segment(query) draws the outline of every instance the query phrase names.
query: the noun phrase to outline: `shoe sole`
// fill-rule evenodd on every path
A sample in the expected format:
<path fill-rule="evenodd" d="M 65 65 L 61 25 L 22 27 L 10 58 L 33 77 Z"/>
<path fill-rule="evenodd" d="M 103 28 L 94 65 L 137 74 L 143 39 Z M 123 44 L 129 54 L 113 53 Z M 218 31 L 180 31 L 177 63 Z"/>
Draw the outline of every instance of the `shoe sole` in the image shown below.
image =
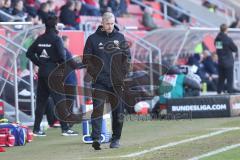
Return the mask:
<path fill-rule="evenodd" d="M 110 143 L 109 147 L 112 148 L 120 148 L 120 144 L 118 143 Z"/>
<path fill-rule="evenodd" d="M 78 136 L 80 134 L 62 134 L 62 136 Z"/>
<path fill-rule="evenodd" d="M 114 146 L 116 147 L 111 146 L 109 147 L 113 149 L 116 148 L 120 148 L 120 146 Z"/>
<path fill-rule="evenodd" d="M 33 134 L 33 136 L 38 137 L 45 137 L 47 135 L 43 135 Z"/>

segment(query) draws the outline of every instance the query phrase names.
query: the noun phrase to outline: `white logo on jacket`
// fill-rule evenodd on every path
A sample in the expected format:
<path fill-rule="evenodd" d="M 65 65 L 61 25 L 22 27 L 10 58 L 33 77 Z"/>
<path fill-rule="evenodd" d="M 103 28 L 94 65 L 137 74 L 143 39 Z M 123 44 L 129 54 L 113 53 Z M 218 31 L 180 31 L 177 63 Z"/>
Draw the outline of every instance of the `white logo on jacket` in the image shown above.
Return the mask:
<path fill-rule="evenodd" d="M 49 48 L 53 45 L 49 44 L 38 44 L 38 47 L 47 47 Z"/>
<path fill-rule="evenodd" d="M 40 56 L 42 58 L 50 58 L 46 50 L 44 48 Z"/>
<path fill-rule="evenodd" d="M 98 45 L 99 49 L 104 49 L 104 46 L 102 42 L 101 41 Z"/>

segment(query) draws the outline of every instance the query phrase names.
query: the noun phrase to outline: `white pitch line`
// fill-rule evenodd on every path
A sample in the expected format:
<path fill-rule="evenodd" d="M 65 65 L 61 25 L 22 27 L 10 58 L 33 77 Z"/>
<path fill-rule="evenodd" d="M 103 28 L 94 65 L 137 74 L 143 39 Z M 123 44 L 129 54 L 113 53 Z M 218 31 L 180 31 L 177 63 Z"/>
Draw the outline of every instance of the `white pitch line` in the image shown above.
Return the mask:
<path fill-rule="evenodd" d="M 228 129 L 239 130 L 240 128 L 240 127 L 230 127 L 226 128 L 210 128 L 213 130 L 223 130 Z"/>
<path fill-rule="evenodd" d="M 233 149 L 240 147 L 240 142 L 239 144 L 235 144 L 235 145 L 228 146 L 218 149 L 214 151 L 209 152 L 205 154 L 195 157 L 194 157 L 188 160 L 197 160 L 211 156 L 216 155 L 223 152 Z"/>
<path fill-rule="evenodd" d="M 191 138 L 175 142 L 172 142 L 165 145 L 155 147 L 138 152 L 133 153 L 125 155 L 119 156 L 98 157 L 90 158 L 83 158 L 86 159 L 106 159 L 123 158 L 130 158 L 146 154 L 147 153 L 148 153 L 163 149 L 170 147 L 176 146 L 177 145 L 186 143 L 207 138 L 222 134 L 228 132 L 240 129 L 240 127 L 236 127 L 232 128 L 225 128 L 219 131 L 209 133 L 204 135 Z"/>
<path fill-rule="evenodd" d="M 150 149 L 144 150 L 140 152 L 136 152 L 131 154 L 120 156 L 122 158 L 129 158 L 138 156 L 158 150 L 166 148 L 175 146 L 177 145 L 186 143 L 207 138 L 221 134 L 227 132 L 235 130 L 239 130 L 240 128 L 228 128 L 230 129 L 226 129 L 214 132 L 200 136 L 195 137 L 183 140 L 176 142 L 169 143 L 165 145 L 154 147 Z"/>

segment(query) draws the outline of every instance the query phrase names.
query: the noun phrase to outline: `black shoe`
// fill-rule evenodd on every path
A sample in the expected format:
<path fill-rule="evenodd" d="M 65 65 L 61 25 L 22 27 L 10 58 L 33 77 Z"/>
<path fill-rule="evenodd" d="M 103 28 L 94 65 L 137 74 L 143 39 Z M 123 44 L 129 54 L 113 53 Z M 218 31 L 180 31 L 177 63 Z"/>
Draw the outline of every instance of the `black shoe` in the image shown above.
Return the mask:
<path fill-rule="evenodd" d="M 92 147 L 96 150 L 101 150 L 99 141 L 98 140 L 94 140 L 92 144 Z"/>
<path fill-rule="evenodd" d="M 120 146 L 120 144 L 119 139 L 113 139 L 110 144 L 110 148 L 119 148 Z"/>
<path fill-rule="evenodd" d="M 41 131 L 33 131 L 33 136 L 43 137 L 46 136 L 45 132 Z"/>

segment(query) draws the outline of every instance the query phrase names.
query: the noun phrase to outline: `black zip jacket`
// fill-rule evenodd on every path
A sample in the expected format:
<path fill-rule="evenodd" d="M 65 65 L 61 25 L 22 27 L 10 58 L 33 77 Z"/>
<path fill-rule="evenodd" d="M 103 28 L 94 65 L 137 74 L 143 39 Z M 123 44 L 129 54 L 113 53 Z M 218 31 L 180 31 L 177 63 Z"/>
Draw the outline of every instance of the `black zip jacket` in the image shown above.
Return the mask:
<path fill-rule="evenodd" d="M 26 55 L 35 65 L 39 66 L 39 70 L 38 75 L 41 77 L 48 77 L 51 72 L 56 68 L 58 64 L 65 62 L 66 58 L 65 50 L 63 44 L 62 39 L 57 35 L 57 31 L 54 29 L 50 29 L 52 30 L 47 30 L 44 34 L 40 35 L 29 48 L 26 54 Z"/>
<path fill-rule="evenodd" d="M 87 67 L 88 72 L 93 78 L 94 83 L 101 84 L 110 87 L 114 85 L 123 85 L 123 80 L 128 72 L 129 68 L 129 63 L 131 58 L 129 46 L 125 39 L 123 34 L 120 33 L 118 28 L 115 25 L 113 32 L 108 34 L 107 32 L 103 31 L 103 27 L 99 26 L 96 32 L 88 37 L 85 45 L 83 57 L 83 62 Z"/>
<path fill-rule="evenodd" d="M 51 72 L 60 64 L 67 62 L 66 65 L 67 65 L 74 69 L 79 69 L 84 67 L 82 63 L 74 61 L 74 59 L 66 60 L 66 53 L 62 40 L 58 35 L 56 30 L 54 29 L 50 29 L 52 30 L 47 30 L 44 34 L 39 36 L 29 48 L 26 54 L 26 55 L 33 63 L 39 67 L 39 70 L 38 75 L 41 77 L 48 77 Z"/>
<path fill-rule="evenodd" d="M 222 32 L 220 32 L 217 36 L 215 40 L 215 44 L 218 57 L 218 65 L 225 67 L 233 67 L 234 63 L 234 59 L 233 54 L 232 52 L 236 52 L 236 54 L 238 54 L 238 50 L 237 46 L 236 46 L 231 38 L 226 34 Z"/>

